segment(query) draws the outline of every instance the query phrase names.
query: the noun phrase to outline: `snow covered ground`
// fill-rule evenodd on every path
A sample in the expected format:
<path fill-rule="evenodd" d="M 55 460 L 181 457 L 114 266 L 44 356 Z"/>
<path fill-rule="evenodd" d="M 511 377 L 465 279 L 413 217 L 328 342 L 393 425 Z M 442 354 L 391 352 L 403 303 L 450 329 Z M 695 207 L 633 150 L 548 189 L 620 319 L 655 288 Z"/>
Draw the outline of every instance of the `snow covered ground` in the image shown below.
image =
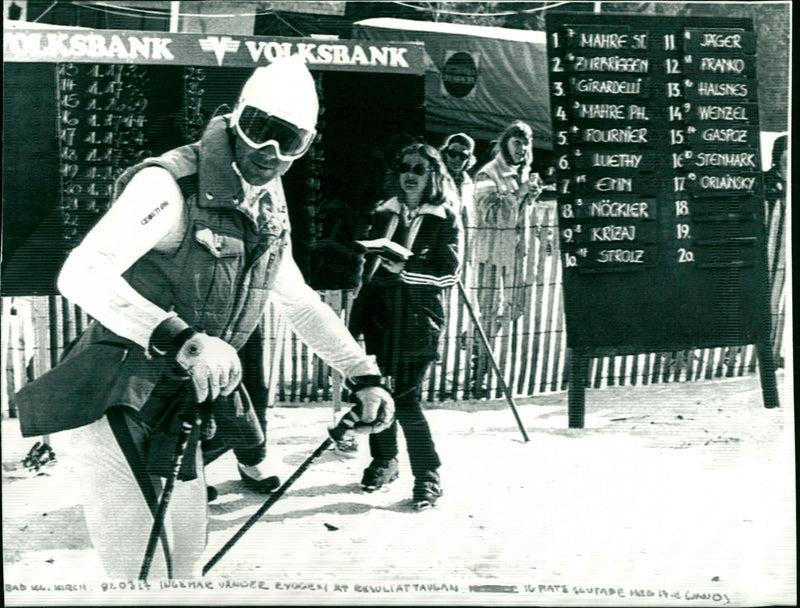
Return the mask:
<path fill-rule="evenodd" d="M 531 440 L 525 443 L 506 402 L 431 404 L 428 414 L 442 460 L 444 496 L 435 508 L 418 514 L 408 509 L 412 480 L 404 451 L 401 455 L 401 478 L 382 492 L 363 494 L 357 484 L 369 458 L 365 437 L 355 455 L 328 450 L 202 580 L 162 582 L 110 581 L 103 576 L 88 540 L 77 488 L 71 484 L 64 458 L 34 474 L 18 465 L 34 441 L 20 438 L 16 420 L 2 422 L 4 598 L 6 605 L 283 604 L 631 605 L 682 606 L 792 604 L 796 602 L 796 550 L 793 391 L 779 370 L 782 408 L 763 409 L 758 376 L 701 382 L 587 390 L 585 429 L 567 429 L 566 392 L 518 401 L 518 409 Z M 321 443 L 332 420 L 331 405 L 271 409 L 271 448 L 283 480 Z M 209 479 L 221 493 L 210 507 L 210 558 L 260 506 L 264 498 L 243 492 L 230 453 L 208 468 Z M 59 436 L 51 441 L 58 455 Z"/>

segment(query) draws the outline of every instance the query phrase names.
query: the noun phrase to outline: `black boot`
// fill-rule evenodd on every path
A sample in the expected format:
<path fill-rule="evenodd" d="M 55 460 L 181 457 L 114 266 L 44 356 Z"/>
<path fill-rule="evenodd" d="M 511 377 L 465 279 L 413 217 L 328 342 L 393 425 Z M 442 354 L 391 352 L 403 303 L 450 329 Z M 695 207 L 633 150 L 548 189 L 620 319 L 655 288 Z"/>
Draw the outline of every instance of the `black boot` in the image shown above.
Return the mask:
<path fill-rule="evenodd" d="M 237 467 L 241 478 L 247 488 L 257 493 L 265 494 L 270 493 L 280 486 L 280 479 L 276 476 L 268 476 L 260 479 L 253 477 L 243 470 L 243 466 L 241 463 L 237 463 Z"/>
<path fill-rule="evenodd" d="M 379 459 L 374 459 L 371 463 L 364 471 L 361 482 L 363 489 L 368 492 L 372 492 L 389 483 L 397 479 L 399 475 L 398 463 L 396 458 L 392 458 L 387 460 Z"/>
<path fill-rule="evenodd" d="M 443 491 L 441 487 L 439 474 L 435 471 L 428 471 L 415 478 L 412 497 L 412 505 L 414 509 L 418 511 L 434 506 L 438 498 L 443 495 Z"/>

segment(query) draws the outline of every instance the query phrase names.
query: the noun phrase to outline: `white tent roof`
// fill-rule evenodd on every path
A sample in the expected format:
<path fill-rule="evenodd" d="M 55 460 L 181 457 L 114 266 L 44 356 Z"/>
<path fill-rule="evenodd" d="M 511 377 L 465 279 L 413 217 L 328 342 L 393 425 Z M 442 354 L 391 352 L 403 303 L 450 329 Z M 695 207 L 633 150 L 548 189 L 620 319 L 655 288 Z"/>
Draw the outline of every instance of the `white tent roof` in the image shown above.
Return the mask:
<path fill-rule="evenodd" d="M 544 31 L 523 30 L 497 27 L 479 26 L 460 24 L 392 18 L 373 18 L 357 22 L 353 25 L 410 31 L 414 30 L 425 32 L 497 39 L 544 44 L 546 43 L 546 35 Z"/>

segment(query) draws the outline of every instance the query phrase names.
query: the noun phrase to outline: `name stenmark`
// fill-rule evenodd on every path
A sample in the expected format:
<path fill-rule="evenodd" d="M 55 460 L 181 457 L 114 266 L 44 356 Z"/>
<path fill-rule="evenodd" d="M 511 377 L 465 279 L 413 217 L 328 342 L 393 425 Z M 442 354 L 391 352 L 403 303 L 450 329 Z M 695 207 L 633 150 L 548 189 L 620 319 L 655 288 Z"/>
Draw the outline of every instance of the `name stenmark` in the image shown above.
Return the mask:
<path fill-rule="evenodd" d="M 755 153 L 749 153 L 744 152 L 740 153 L 698 153 L 694 164 L 699 167 L 711 166 L 720 167 L 742 167 L 757 168 L 755 160 Z"/>

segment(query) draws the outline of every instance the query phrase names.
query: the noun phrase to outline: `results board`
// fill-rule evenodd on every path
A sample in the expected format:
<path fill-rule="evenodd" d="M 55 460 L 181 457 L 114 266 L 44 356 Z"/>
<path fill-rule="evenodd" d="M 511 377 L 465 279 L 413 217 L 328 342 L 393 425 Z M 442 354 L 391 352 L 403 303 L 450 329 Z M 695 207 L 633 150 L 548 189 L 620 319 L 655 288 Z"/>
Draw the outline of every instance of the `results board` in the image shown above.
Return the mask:
<path fill-rule="evenodd" d="M 756 343 L 769 325 L 762 179 L 760 164 L 755 34 L 750 20 L 552 13 L 546 16 L 550 91 L 558 188 L 559 233 L 562 256 L 568 347 L 606 349 L 616 354 Z"/>

